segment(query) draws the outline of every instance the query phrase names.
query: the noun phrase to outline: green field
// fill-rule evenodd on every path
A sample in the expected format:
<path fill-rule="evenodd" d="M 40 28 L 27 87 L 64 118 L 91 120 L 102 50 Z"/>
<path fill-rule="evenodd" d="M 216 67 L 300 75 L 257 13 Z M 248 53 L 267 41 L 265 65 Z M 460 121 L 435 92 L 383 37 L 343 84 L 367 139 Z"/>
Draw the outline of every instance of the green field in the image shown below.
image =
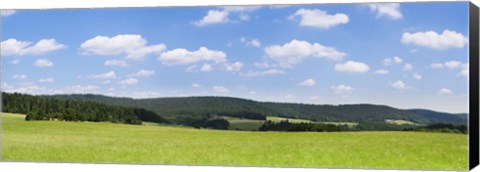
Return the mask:
<path fill-rule="evenodd" d="M 25 121 L 23 115 L 7 114 L 2 114 L 2 138 L 1 142 L 2 160 L 9 161 L 85 162 L 112 163 L 171 164 L 196 165 L 266 166 L 353 168 L 411 169 L 468 170 L 468 152 L 467 135 L 420 132 L 357 132 L 325 133 L 303 132 L 290 133 L 284 132 L 267 132 L 227 131 L 183 128 L 167 126 L 143 125 L 131 125 L 97 122 Z"/>
<path fill-rule="evenodd" d="M 405 120 L 394 120 L 389 119 L 385 120 L 386 123 L 400 125 L 419 125 L 415 123 L 414 122 Z"/>

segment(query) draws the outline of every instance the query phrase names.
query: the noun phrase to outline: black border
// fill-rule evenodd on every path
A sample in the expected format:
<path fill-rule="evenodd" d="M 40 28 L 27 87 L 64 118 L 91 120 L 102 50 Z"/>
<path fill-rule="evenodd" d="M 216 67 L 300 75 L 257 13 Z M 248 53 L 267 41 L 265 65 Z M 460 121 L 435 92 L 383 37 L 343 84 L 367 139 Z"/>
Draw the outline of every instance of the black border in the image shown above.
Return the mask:
<path fill-rule="evenodd" d="M 470 158 L 469 163 L 470 170 L 476 167 L 479 163 L 479 134 L 480 130 L 479 125 L 479 78 L 479 48 L 480 50 L 479 41 L 479 8 L 474 4 L 470 1 L 469 10 L 469 94 L 470 92 L 469 101 L 469 154 Z"/>

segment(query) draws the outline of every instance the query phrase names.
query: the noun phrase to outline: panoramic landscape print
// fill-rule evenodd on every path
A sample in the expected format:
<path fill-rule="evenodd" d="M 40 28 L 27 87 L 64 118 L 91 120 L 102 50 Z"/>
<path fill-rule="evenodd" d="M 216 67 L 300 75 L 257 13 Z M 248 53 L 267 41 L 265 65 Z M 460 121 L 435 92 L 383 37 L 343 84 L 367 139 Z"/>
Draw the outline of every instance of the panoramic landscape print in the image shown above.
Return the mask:
<path fill-rule="evenodd" d="M 1 111 L 1 161 L 149 164 L 235 166 L 391 169 L 446 170 L 468 170 L 468 160 L 468 1 L 442 3 L 313 4 L 303 5 L 226 6 L 92 9 L 37 10 L 1 10 Z"/>

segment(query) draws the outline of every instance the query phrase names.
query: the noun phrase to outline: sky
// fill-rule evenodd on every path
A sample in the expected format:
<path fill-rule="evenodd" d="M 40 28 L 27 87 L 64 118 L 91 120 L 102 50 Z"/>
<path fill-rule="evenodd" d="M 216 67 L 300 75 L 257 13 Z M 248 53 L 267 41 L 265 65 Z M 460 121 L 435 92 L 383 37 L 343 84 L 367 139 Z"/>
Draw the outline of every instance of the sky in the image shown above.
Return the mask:
<path fill-rule="evenodd" d="M 289 102 L 313 104 L 345 104 L 364 103 L 381 104 L 399 108 L 425 108 L 438 111 L 460 113 L 468 112 L 468 2 L 441 2 L 431 3 L 335 4 L 259 6 L 226 6 L 92 9 L 34 10 L 1 11 L 1 91 L 33 94 L 56 94 L 89 93 L 121 97 L 141 98 L 191 96 L 224 96 L 245 98 L 260 101 Z"/>

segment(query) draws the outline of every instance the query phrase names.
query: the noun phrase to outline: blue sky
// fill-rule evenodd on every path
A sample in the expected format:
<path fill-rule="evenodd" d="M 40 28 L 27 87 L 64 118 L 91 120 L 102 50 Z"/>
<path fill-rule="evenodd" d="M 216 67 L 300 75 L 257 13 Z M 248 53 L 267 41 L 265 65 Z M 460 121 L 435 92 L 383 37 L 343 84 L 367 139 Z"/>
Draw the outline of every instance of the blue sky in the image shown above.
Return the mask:
<path fill-rule="evenodd" d="M 90 93 L 139 98 L 183 96 L 230 96 L 265 101 L 331 104 L 371 103 L 388 105 L 400 108 L 422 108 L 450 112 L 468 112 L 468 3 L 464 2 L 442 3 L 325 4 L 319 5 L 216 7 L 138 8 L 2 11 L 2 91 L 36 94 Z"/>

